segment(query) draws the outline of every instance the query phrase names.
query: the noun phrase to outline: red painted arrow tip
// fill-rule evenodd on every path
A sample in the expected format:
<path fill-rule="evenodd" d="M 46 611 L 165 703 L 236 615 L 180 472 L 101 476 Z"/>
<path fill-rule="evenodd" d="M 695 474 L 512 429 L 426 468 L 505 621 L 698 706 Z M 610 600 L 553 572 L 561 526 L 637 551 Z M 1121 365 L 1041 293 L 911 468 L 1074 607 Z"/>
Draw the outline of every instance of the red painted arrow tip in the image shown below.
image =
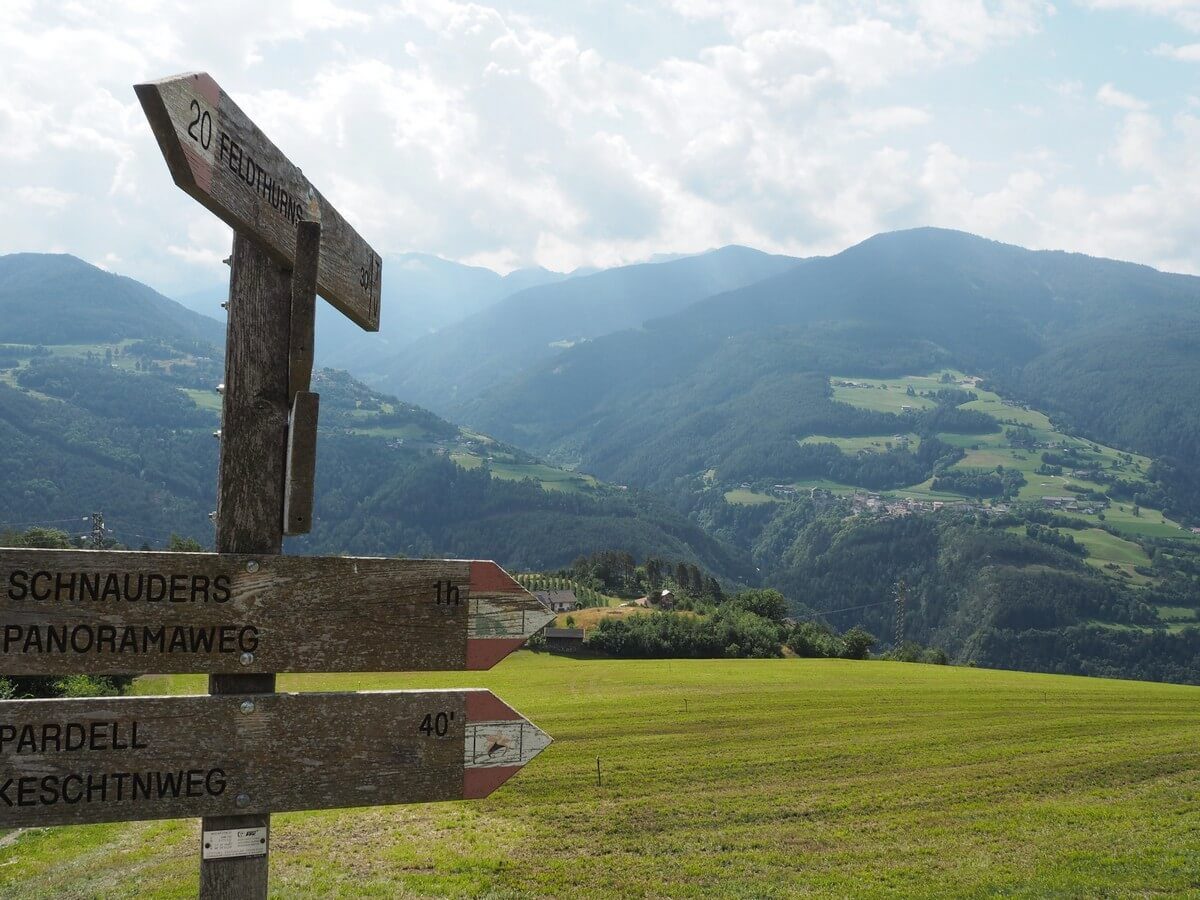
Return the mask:
<path fill-rule="evenodd" d="M 471 638 L 467 640 L 466 663 L 466 670 L 489 670 L 511 653 L 523 646 L 527 640 L 526 636 L 517 638 Z"/>
<path fill-rule="evenodd" d="M 523 592 L 524 588 L 495 563 L 490 561 L 470 561 L 470 591 L 475 592 Z"/>
<path fill-rule="evenodd" d="M 464 770 L 463 791 L 463 799 L 481 799 L 487 797 L 497 789 L 520 770 L 521 766 L 492 766 L 480 768 L 468 768 Z"/>
<path fill-rule="evenodd" d="M 510 721 L 520 721 L 524 718 L 488 690 L 467 691 L 466 700 L 466 709 L 468 723 Z"/>
<path fill-rule="evenodd" d="M 198 93 L 214 107 L 219 108 L 221 89 L 212 77 L 207 73 L 196 73 L 194 76 Z"/>

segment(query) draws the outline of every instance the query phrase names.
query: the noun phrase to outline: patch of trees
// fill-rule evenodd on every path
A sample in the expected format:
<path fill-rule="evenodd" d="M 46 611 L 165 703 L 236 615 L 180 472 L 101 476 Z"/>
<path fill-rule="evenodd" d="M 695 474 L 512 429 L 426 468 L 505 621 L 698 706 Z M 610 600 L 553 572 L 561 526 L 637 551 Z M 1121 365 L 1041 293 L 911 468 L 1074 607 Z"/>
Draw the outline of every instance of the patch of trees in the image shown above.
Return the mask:
<path fill-rule="evenodd" d="M 877 642 L 876 638 L 860 626 L 853 626 L 841 634 L 829 626 L 819 622 L 808 621 L 795 623 L 789 629 L 785 638 L 787 645 L 797 656 L 805 658 L 840 658 L 861 660 L 868 658 L 871 649 Z"/>
<path fill-rule="evenodd" d="M 311 534 L 293 541 L 297 548 L 326 551 L 330 548 L 365 555 L 398 555 L 429 558 L 450 557 L 491 558 L 514 570 L 553 572 L 604 547 L 642 560 L 651 556 L 687 561 L 721 577 L 741 581 L 754 575 L 746 553 L 708 535 L 673 509 L 661 498 L 641 491 L 584 493 L 545 490 L 531 478 L 520 481 L 492 478 L 487 471 L 462 469 L 448 458 L 414 450 L 389 448 L 384 440 L 364 436 L 323 434 L 318 464 L 315 504 L 322 513 Z M 363 472 L 377 473 L 374 480 L 364 480 Z"/>
<path fill-rule="evenodd" d="M 612 656 L 642 658 L 771 658 L 781 656 L 783 629 L 778 624 L 747 611 L 726 604 L 710 615 L 700 616 L 660 612 L 630 616 L 620 619 L 602 619 L 587 639 L 589 647 Z"/>
<path fill-rule="evenodd" d="M 756 542 L 756 560 L 763 566 L 765 579 L 793 599 L 793 614 L 847 628 L 857 624 L 875 634 L 892 634 L 895 623 L 894 587 L 901 578 L 907 585 L 906 635 L 912 640 L 942 648 L 951 656 L 983 662 L 976 649 L 987 633 L 1066 629 L 1100 622 L 1115 628 L 1161 628 L 1155 605 L 1194 606 L 1200 569 L 1165 575 L 1173 560 L 1155 554 L 1155 571 L 1170 581 L 1164 587 L 1139 591 L 1093 573 L 1066 541 L 1045 542 L 986 524 L 973 524 L 970 518 L 947 515 L 883 519 L 845 518 L 839 509 L 822 510 L 800 501 L 781 511 Z M 1022 653 L 1020 667 L 1053 672 L 1057 659 Z M 1038 511 L 1046 521 L 1040 528 L 1065 527 L 1063 518 Z M 1193 560 L 1195 551 L 1180 547 L 1180 560 Z M 998 664 L 998 654 L 986 656 L 986 665 Z M 1158 671 L 1135 666 L 1128 674 Z M 1195 650 L 1200 653 L 1200 632 L 1195 633 Z"/>
<path fill-rule="evenodd" d="M 957 388 L 940 388 L 925 395 L 940 405 L 956 407 L 978 399 L 978 395 L 973 392 Z"/>
<path fill-rule="evenodd" d="M 897 648 L 892 649 L 881 657 L 889 661 L 919 663 L 938 665 L 946 665 L 950 662 L 948 654 L 940 648 L 934 647 L 925 647 L 914 641 L 905 641 Z"/>
<path fill-rule="evenodd" d="M 995 470 L 969 469 L 956 469 L 944 471 L 933 480 L 932 486 L 934 490 L 963 494 L 970 497 L 1007 498 L 1014 498 L 1026 482 L 1024 475 L 1018 470 L 999 467 Z"/>
<path fill-rule="evenodd" d="M 17 373 L 16 380 L 21 387 L 59 398 L 108 419 L 141 426 L 164 427 L 204 427 L 212 424 L 215 419 L 211 411 L 198 409 L 189 396 L 158 378 L 138 376 L 101 363 L 77 359 L 52 357 L 48 359 L 35 361 Z"/>
<path fill-rule="evenodd" d="M 1061 533 L 1054 529 L 1035 523 L 1031 523 L 1026 526 L 1026 536 L 1032 539 L 1055 546 L 1077 556 L 1086 557 L 1088 552 L 1085 546 L 1074 539 L 1071 535 Z"/>
<path fill-rule="evenodd" d="M 1073 625 L 1062 629 L 1012 628 L 986 628 L 981 631 L 973 658 L 979 665 L 1047 672 L 1117 678 L 1130 678 L 1200 684 L 1200 628 L 1189 628 L 1172 633 L 1160 628 L 1139 630 L 1106 628 L 1098 625 Z"/>
<path fill-rule="evenodd" d="M 904 413 L 901 417 L 909 420 L 907 430 L 913 430 L 924 437 L 933 435 L 940 432 L 958 434 L 988 434 L 1000 431 L 1000 426 L 994 418 L 985 413 L 974 410 L 967 410 L 948 405 L 939 405 L 929 409 Z"/>
<path fill-rule="evenodd" d="M 765 472 L 772 478 L 800 479 L 821 478 L 877 490 L 902 487 L 927 480 L 936 468 L 950 465 L 962 456 L 962 450 L 950 446 L 934 437 L 924 439 L 915 454 L 896 448 L 882 453 L 846 454 L 832 443 L 798 444 L 793 440 L 782 441 L 769 448 L 756 447 L 752 456 L 749 450 L 733 452 L 724 471 L 727 479 L 753 478 Z"/>

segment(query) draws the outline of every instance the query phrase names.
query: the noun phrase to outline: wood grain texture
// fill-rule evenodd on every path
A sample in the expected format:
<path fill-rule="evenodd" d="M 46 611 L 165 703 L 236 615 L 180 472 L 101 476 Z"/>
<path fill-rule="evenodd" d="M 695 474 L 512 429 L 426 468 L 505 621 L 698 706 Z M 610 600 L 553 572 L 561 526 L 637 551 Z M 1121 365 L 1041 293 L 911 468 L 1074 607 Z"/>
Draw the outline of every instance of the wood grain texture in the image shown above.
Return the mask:
<path fill-rule="evenodd" d="M 289 368 L 286 353 L 290 337 L 290 273 L 244 236 L 235 234 L 231 264 L 231 283 L 227 330 L 222 431 L 218 479 L 217 546 L 218 551 L 278 554 L 282 546 L 282 515 L 288 423 L 291 409 L 288 394 Z"/>
<path fill-rule="evenodd" d="M 304 219 L 321 223 L 321 234 L 318 289 L 322 296 L 367 331 L 378 331 L 382 259 L 323 196 L 206 73 L 189 73 L 135 86 L 135 90 L 176 184 L 241 234 L 251 237 L 289 268 L 296 262 L 297 223 Z"/>
<path fill-rule="evenodd" d="M 0 549 L 0 672 L 24 675 L 147 673 L 253 673 L 488 669 L 552 620 L 554 614 L 494 563 L 483 561 L 284 556 L 280 555 Z"/>
<path fill-rule="evenodd" d="M 282 547 L 287 428 L 289 412 L 289 363 L 282 350 L 290 342 L 290 274 L 255 241 L 235 231 L 231 258 L 230 299 L 226 339 L 225 390 L 223 397 L 223 432 L 218 475 L 218 506 L 216 520 L 216 550 L 227 553 L 278 554 Z M 269 859 L 267 854 L 257 857 L 205 860 L 201 854 L 199 895 L 204 900 L 258 900 L 267 896 Z M 274 692 L 275 674 L 269 670 L 251 674 L 209 674 L 210 695 Z M 202 822 L 202 830 L 270 827 L 269 814 L 255 814 Z"/>
<path fill-rule="evenodd" d="M 303 390 L 294 394 L 288 432 L 283 519 L 285 535 L 300 535 L 310 533 L 312 526 L 318 419 L 319 415 L 319 394 Z"/>
<path fill-rule="evenodd" d="M 321 226 L 318 222 L 301 221 L 297 227 L 297 244 L 291 286 L 291 317 L 289 351 L 289 393 L 293 403 L 296 393 L 310 391 L 315 348 L 315 305 L 320 249 Z"/>
<path fill-rule="evenodd" d="M 548 736 L 486 690 L 462 690 L 111 698 L 11 701 L 0 707 L 0 828 L 205 816 L 208 831 L 229 815 L 243 828 L 246 819 L 275 812 L 455 800 L 485 795 L 528 763 L 551 742 Z M 242 860 L 208 860 L 213 864 L 234 864 Z M 86 748 L 68 749 L 83 740 Z"/>

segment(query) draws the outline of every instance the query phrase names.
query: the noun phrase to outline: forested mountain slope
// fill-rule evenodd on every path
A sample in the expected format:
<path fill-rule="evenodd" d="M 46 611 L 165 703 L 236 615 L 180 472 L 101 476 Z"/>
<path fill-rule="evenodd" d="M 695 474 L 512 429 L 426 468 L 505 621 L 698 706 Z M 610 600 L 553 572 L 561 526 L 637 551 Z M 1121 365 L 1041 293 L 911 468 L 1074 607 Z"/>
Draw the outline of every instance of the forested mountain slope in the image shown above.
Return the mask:
<path fill-rule="evenodd" d="M 520 269 L 503 276 L 486 268 L 465 265 L 418 252 L 391 255 L 384 261 L 380 330 L 376 333 L 365 332 L 326 303 L 320 304 L 317 317 L 318 353 L 320 365 L 353 370 L 357 374 L 366 373 L 396 356 L 399 351 L 433 332 L 451 325 L 490 307 L 504 298 L 532 286 L 559 282 L 572 276 L 539 268 Z"/>
<path fill-rule="evenodd" d="M 782 589 L 797 616 L 819 616 L 841 628 L 862 622 L 888 644 L 896 639 L 892 593 L 905 583 L 909 616 L 905 638 L 943 646 L 958 662 L 1194 681 L 1200 664 L 1200 538 L 1180 526 L 1200 522 L 1187 489 L 1195 451 L 1198 280 L 1086 257 L 1033 253 L 955 233 L 924 231 L 883 236 L 837 257 L 806 261 L 748 287 L 695 302 L 677 314 L 566 348 L 471 404 L 473 431 L 326 368 L 314 377 L 322 402 L 314 533 L 289 542 L 289 552 L 491 557 L 514 569 L 547 570 L 600 550 L 692 562 L 731 584 L 766 584 Z M 89 296 L 93 309 L 62 336 L 53 295 L 0 352 L 0 529 L 40 524 L 73 529 L 98 510 L 123 544 L 163 546 L 173 531 L 209 541 L 216 471 L 221 325 L 185 316 L 211 343 L 176 322 L 177 307 L 145 288 L 148 311 L 87 285 L 113 277 L 85 266 L 79 291 L 61 286 L 61 308 L 77 310 Z M 579 467 L 558 468 L 520 448 L 529 446 Z M 136 329 L 143 322 L 160 323 L 161 336 Z"/>
<path fill-rule="evenodd" d="M 680 310 L 705 296 L 745 285 L 795 267 L 800 261 L 789 257 L 773 256 L 743 247 L 734 246 L 667 262 L 626 266 L 520 291 L 478 313 L 421 340 L 385 364 L 363 369 L 373 383 L 452 417 L 488 387 L 539 361 L 552 360 L 567 347 Z"/>
<path fill-rule="evenodd" d="M 830 400 L 826 380 L 831 374 L 904 375 L 952 365 L 991 379 L 1016 398 L 1033 400 L 1083 434 L 1163 459 L 1177 507 L 1200 515 L 1196 473 L 1200 464 L 1200 279 L 1074 254 L 1029 251 L 956 232 L 922 229 L 878 236 L 831 258 L 815 259 L 773 278 L 702 300 L 676 314 L 566 350 L 551 361 L 521 371 L 462 409 L 461 420 L 615 481 L 663 486 L 680 476 L 733 465 L 743 474 L 773 477 L 773 461 L 796 442 L 849 415 Z M 850 433 L 876 424 L 844 422 Z"/>
<path fill-rule="evenodd" d="M 19 253 L 0 256 L 0 343 L 58 344 L 112 342 L 124 339 L 150 338 L 170 340 L 185 339 L 224 343 L 224 328 L 220 323 L 192 311 L 132 279 L 109 273 L 68 254 Z"/>
<path fill-rule="evenodd" d="M 318 370 L 312 384 L 322 397 L 314 533 L 289 541 L 290 552 L 490 558 L 517 569 L 562 565 L 595 547 L 617 547 L 636 554 L 663 553 L 697 562 L 738 582 L 754 575 L 747 555 L 713 538 L 658 498 L 635 491 L 622 491 L 546 465 L 518 449 L 460 429 L 424 410 L 374 392 L 339 371 Z M 215 501 L 219 399 L 212 389 L 222 375 L 218 348 L 142 341 L 106 345 L 35 348 L 0 345 L 0 527 L 39 525 L 78 530 L 84 515 L 101 510 L 115 537 L 126 545 L 162 547 L 173 532 L 211 544 L 209 513 Z"/>

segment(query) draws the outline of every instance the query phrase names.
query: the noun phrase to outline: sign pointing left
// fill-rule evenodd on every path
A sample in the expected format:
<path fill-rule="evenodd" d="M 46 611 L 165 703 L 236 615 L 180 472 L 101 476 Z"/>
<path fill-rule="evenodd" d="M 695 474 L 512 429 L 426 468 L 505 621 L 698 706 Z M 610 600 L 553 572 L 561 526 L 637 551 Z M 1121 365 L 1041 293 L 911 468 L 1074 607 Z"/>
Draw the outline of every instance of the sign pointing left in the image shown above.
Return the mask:
<path fill-rule="evenodd" d="M 321 229 L 317 291 L 333 305 L 367 331 L 378 331 L 379 323 L 382 259 L 207 73 L 189 73 L 134 86 L 136 92 L 176 184 L 237 231 L 260 245 L 291 268 L 296 262 L 297 224 L 302 220 L 320 222 Z"/>

